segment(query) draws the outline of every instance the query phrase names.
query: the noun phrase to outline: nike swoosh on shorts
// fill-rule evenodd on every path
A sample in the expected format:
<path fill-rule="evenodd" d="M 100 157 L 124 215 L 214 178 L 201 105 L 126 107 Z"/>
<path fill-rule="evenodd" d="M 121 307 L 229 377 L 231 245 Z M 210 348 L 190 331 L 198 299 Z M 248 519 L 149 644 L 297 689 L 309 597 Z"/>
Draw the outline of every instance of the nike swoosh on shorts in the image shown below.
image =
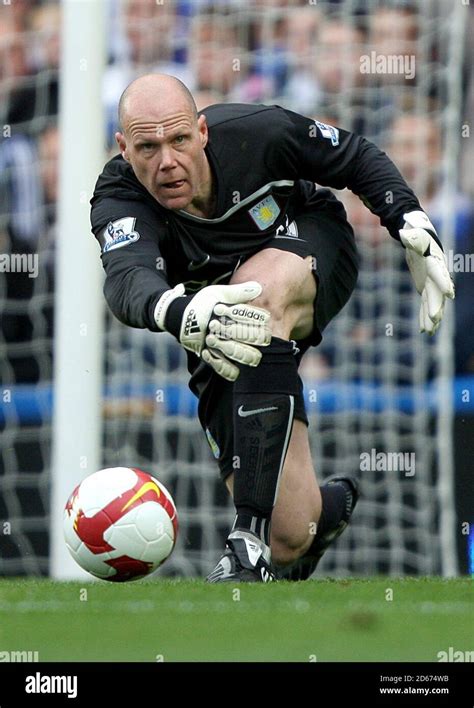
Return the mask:
<path fill-rule="evenodd" d="M 274 407 L 276 406 L 261 408 L 248 410 L 244 410 L 242 404 L 238 409 L 238 415 L 241 417 L 245 417 L 259 413 L 264 412 L 275 410 L 278 410 L 278 407 Z"/>

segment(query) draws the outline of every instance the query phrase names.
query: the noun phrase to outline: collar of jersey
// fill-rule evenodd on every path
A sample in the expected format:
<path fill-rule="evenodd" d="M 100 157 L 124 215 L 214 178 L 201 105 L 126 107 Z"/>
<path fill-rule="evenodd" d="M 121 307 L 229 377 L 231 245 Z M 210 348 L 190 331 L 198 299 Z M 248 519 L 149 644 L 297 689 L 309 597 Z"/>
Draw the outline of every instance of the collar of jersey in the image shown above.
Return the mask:
<path fill-rule="evenodd" d="M 176 210 L 179 215 L 191 220 L 203 223 L 219 223 L 228 219 L 231 215 L 257 198 L 264 195 L 273 187 L 279 187 L 292 186 L 295 182 L 292 180 L 279 180 L 268 183 L 241 201 L 234 205 L 229 209 L 220 217 L 210 219 L 193 215 L 188 213 L 183 210 Z"/>

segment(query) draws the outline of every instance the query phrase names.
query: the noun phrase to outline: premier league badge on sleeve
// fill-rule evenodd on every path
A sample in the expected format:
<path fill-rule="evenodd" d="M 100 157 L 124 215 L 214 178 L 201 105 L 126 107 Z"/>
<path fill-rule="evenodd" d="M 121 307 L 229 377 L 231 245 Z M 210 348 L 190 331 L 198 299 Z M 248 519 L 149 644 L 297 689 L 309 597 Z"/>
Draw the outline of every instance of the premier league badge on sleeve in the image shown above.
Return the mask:
<path fill-rule="evenodd" d="M 126 217 L 109 223 L 103 232 L 103 253 L 126 246 L 137 241 L 140 237 L 139 233 L 134 230 L 136 218 L 132 217 Z"/>
<path fill-rule="evenodd" d="M 321 132 L 323 137 L 330 140 L 333 147 L 337 147 L 339 144 L 339 130 L 332 126 L 321 122 L 315 119 L 315 123 Z"/>

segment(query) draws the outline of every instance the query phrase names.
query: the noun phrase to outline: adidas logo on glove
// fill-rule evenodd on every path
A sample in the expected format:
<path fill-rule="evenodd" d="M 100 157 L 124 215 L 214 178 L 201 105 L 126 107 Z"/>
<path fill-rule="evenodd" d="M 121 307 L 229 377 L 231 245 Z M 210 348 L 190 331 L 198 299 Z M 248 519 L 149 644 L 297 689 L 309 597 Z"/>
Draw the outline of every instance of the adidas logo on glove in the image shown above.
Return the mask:
<path fill-rule="evenodd" d="M 184 327 L 184 333 L 187 337 L 189 334 L 193 334 L 200 331 L 195 311 L 192 308 L 187 315 Z"/>
<path fill-rule="evenodd" d="M 243 317 L 254 319 L 259 321 L 264 322 L 266 319 L 265 315 L 254 310 L 244 309 L 232 308 L 232 315 L 237 315 Z"/>

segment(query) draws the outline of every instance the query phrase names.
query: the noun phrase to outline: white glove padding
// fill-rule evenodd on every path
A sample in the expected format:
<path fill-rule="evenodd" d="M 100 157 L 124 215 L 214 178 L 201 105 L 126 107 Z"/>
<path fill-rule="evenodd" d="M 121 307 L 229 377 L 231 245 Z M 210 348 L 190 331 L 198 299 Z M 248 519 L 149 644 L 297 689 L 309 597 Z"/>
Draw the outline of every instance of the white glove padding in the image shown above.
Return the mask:
<path fill-rule="evenodd" d="M 221 376 L 227 380 L 231 381 L 235 381 L 238 377 L 240 373 L 238 367 L 234 364 L 221 353 L 218 351 L 205 348 L 202 352 L 201 356 L 204 361 L 209 365 Z"/>
<path fill-rule="evenodd" d="M 421 210 L 404 214 L 405 221 L 404 228 L 399 231 L 401 241 L 406 248 L 406 260 L 417 290 L 422 300 L 420 311 L 420 331 L 433 335 L 437 330 L 443 316 L 446 297 L 454 299 L 454 285 L 448 270 L 445 255 L 440 247 L 429 231 L 436 232 L 428 217 Z"/>
<path fill-rule="evenodd" d="M 245 304 L 262 293 L 262 287 L 258 282 L 250 281 L 242 284 L 208 286 L 199 291 L 192 299 L 184 310 L 179 336 L 179 340 L 185 348 L 202 357 L 204 361 L 213 367 L 218 374 L 231 381 L 235 381 L 239 374 L 239 368 L 229 360 L 256 367 L 261 359 L 261 353 L 255 346 L 268 346 L 271 340 L 270 313 L 264 309 Z M 165 292 L 155 307 L 155 320 L 160 329 L 165 329 L 166 314 L 169 306 L 175 299 L 184 295 L 185 290 L 183 284 L 179 284 L 173 289 Z"/>

